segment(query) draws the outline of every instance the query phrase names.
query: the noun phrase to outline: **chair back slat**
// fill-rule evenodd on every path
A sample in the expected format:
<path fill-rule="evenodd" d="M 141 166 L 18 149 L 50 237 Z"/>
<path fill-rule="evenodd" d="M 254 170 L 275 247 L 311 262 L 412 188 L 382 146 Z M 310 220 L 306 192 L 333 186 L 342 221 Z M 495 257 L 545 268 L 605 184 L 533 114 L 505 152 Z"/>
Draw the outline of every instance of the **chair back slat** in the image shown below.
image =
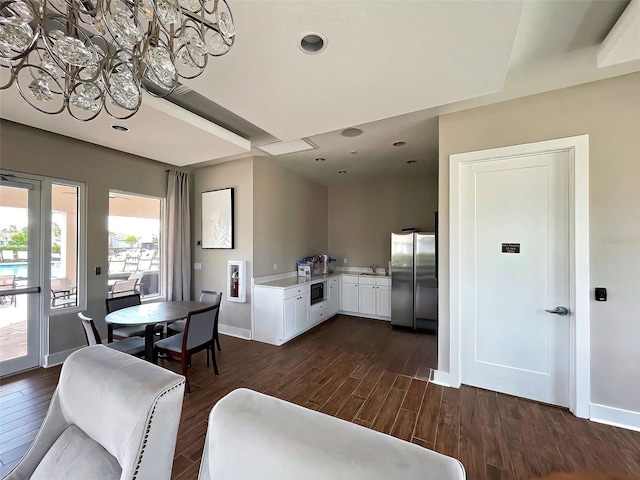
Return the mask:
<path fill-rule="evenodd" d="M 187 318 L 184 334 L 183 349 L 190 350 L 213 341 L 215 319 L 218 307 L 211 306 L 201 310 L 190 312 Z"/>
<path fill-rule="evenodd" d="M 134 293 L 137 285 L 138 281 L 137 279 L 129 279 L 115 282 L 112 288 L 112 296 L 121 296 L 126 293 Z"/>
<path fill-rule="evenodd" d="M 199 301 L 202 302 L 211 304 L 215 306 L 220 306 L 221 301 L 222 297 L 222 292 L 214 291 L 202 290 L 200 294 Z"/>
<path fill-rule="evenodd" d="M 68 278 L 51 278 L 50 283 L 51 281 L 51 290 L 56 291 L 60 291 L 64 290 L 71 291 L 76 289 Z"/>
<path fill-rule="evenodd" d="M 85 334 L 87 342 L 89 346 L 93 345 L 102 344 L 102 342 L 98 331 L 92 319 L 86 316 L 79 312 L 77 316 L 81 319 Z"/>
<path fill-rule="evenodd" d="M 141 305 L 141 301 L 140 294 L 133 294 L 111 298 L 106 298 L 106 307 L 107 313 L 111 313 L 118 310 L 128 307 L 137 305 Z"/>

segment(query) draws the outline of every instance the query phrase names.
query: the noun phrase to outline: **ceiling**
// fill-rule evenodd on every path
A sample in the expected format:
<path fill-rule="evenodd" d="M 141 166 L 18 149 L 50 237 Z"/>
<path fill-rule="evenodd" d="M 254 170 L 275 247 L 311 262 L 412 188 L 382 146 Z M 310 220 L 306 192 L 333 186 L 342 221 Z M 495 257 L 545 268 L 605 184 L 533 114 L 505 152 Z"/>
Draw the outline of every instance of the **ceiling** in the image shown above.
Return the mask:
<path fill-rule="evenodd" d="M 410 1 L 229 0 L 236 25 L 237 38 L 234 47 L 223 57 L 211 58 L 207 69 L 199 78 L 182 81 L 192 91 L 164 100 L 146 96 L 140 111 L 126 122 L 116 122 L 104 113 L 91 122 L 80 123 L 65 115 L 45 116 L 27 105 L 13 87 L 0 92 L 0 117 L 13 121 L 172 164 L 198 166 L 258 155 L 325 185 L 376 178 L 437 174 L 438 115 L 619 75 L 640 71 L 639 55 L 609 55 L 601 45 L 624 11 L 637 7 L 640 0 L 565 0 L 483 1 L 439 0 Z M 316 149 L 275 156 L 266 155 L 258 146 L 307 139 Z M 327 37 L 327 49 L 317 54 L 304 54 L 297 44 L 302 35 L 316 31 Z M 620 51 L 621 38 L 640 45 L 626 27 L 607 48 Z M 364 134 L 350 138 L 340 135 L 341 129 L 358 126 Z M 620 59 L 598 69 L 599 54 Z M 110 128 L 115 122 L 127 125 L 131 131 L 122 134 Z M 407 142 L 403 147 L 393 147 L 395 141 Z"/>

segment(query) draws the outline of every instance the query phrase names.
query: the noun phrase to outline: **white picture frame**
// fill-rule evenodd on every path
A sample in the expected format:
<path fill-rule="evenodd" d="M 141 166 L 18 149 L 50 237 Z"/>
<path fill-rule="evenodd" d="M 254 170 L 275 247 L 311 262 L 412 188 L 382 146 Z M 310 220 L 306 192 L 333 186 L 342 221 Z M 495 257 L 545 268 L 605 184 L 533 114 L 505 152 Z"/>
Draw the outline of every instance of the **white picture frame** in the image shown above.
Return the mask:
<path fill-rule="evenodd" d="M 201 210 L 202 249 L 234 249 L 234 188 L 225 188 L 210 191 L 202 192 L 201 201 Z"/>

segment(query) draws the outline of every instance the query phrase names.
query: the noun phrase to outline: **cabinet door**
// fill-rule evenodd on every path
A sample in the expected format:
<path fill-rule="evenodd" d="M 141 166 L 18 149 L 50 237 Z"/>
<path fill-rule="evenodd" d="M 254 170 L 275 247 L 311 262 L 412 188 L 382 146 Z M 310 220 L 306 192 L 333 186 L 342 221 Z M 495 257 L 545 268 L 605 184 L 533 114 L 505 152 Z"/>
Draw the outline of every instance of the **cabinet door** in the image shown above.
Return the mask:
<path fill-rule="evenodd" d="M 328 295 L 329 304 L 327 310 L 327 316 L 334 315 L 339 309 L 339 288 L 338 284 L 334 284 L 329 286 L 329 297 Z"/>
<path fill-rule="evenodd" d="M 308 321 L 309 302 L 310 296 L 309 294 L 305 294 L 295 298 L 295 329 L 296 333 L 301 331 L 307 328 L 309 322 Z"/>
<path fill-rule="evenodd" d="M 341 310 L 347 312 L 358 312 L 358 283 L 342 283 L 341 288 L 341 293 L 340 297 L 341 303 Z"/>
<path fill-rule="evenodd" d="M 386 317 L 391 317 L 391 288 L 387 286 L 376 286 L 376 315 Z"/>
<path fill-rule="evenodd" d="M 365 285 L 359 285 L 359 313 L 367 315 L 376 315 L 376 286 L 367 284 Z"/>
<path fill-rule="evenodd" d="M 297 297 L 292 297 L 284 300 L 284 336 L 283 340 L 287 339 L 294 335 L 296 331 L 296 301 Z"/>

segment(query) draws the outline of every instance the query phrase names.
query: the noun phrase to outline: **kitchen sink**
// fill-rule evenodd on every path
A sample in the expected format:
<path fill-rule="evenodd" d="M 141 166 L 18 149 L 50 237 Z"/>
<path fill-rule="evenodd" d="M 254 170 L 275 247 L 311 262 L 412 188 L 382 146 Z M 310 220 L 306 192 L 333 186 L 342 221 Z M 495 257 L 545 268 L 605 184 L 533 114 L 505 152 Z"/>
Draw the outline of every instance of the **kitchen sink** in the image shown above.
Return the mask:
<path fill-rule="evenodd" d="M 360 275 L 373 276 L 385 276 L 385 274 L 383 273 L 370 273 L 366 272 L 364 273 L 360 273 Z"/>

